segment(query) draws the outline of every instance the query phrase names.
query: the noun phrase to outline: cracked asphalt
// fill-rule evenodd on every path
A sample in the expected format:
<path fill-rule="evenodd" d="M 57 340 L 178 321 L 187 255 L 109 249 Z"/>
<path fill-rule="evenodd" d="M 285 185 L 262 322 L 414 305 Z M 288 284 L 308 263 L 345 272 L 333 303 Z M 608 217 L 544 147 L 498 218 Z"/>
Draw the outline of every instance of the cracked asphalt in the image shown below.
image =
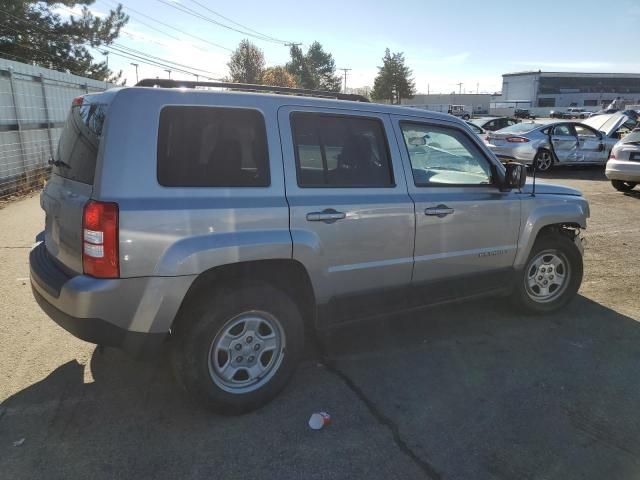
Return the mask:
<path fill-rule="evenodd" d="M 640 275 L 640 190 L 627 195 L 614 191 L 599 169 L 560 170 L 542 178 L 580 188 L 591 202 L 592 217 L 586 232 L 585 276 L 579 297 L 561 313 L 541 317 L 521 316 L 498 298 L 430 309 L 333 331 L 320 348 L 309 346 L 306 357 L 289 387 L 269 406 L 240 418 L 218 417 L 200 409 L 179 391 L 166 361 L 138 362 L 111 348 L 102 352 L 64 332 L 41 312 L 32 298 L 28 278 L 28 250 L 44 221 L 36 196 L 16 201 L 0 210 L 0 473 L 3 478 L 102 478 L 349 479 L 627 479 L 640 477 Z M 306 423 L 311 412 L 328 410 L 334 422 L 322 431 L 311 431 Z"/>

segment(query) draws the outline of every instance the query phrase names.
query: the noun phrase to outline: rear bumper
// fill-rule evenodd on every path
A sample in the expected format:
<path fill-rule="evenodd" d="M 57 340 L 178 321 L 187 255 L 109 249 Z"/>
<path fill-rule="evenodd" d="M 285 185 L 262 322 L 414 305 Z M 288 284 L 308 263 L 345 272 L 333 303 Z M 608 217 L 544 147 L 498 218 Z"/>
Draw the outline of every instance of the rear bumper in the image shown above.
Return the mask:
<path fill-rule="evenodd" d="M 532 164 L 537 151 L 529 146 L 509 147 L 497 146 L 487 142 L 487 145 L 492 152 L 502 161 L 516 161 L 525 164 Z"/>
<path fill-rule="evenodd" d="M 605 172 L 606 177 L 611 180 L 634 182 L 640 183 L 640 162 L 633 161 L 617 160 L 612 159 L 607 162 Z"/>
<path fill-rule="evenodd" d="M 120 279 L 98 279 L 84 275 L 70 275 L 62 270 L 47 253 L 44 243 L 38 243 L 30 253 L 30 263 L 31 283 L 35 298 L 43 310 L 57 323 L 75 336 L 89 342 L 121 348 L 137 355 L 153 351 L 167 335 L 183 299 L 195 276 L 167 277 L 147 277 Z"/>

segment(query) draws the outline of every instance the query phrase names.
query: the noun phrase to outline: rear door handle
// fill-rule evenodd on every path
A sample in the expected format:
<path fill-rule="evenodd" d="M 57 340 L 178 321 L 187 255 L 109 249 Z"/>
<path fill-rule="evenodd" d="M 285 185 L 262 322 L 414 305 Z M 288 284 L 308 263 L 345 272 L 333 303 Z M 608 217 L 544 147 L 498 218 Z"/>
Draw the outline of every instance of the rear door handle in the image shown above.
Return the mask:
<path fill-rule="evenodd" d="M 450 208 L 443 204 L 434 207 L 426 208 L 424 214 L 430 216 L 437 216 L 438 218 L 442 218 L 446 216 L 454 213 L 454 209 Z"/>
<path fill-rule="evenodd" d="M 326 209 L 320 212 L 309 212 L 306 216 L 307 221 L 321 221 L 327 223 L 333 223 L 338 220 L 346 218 L 346 214 L 343 212 L 339 212 L 333 209 Z"/>

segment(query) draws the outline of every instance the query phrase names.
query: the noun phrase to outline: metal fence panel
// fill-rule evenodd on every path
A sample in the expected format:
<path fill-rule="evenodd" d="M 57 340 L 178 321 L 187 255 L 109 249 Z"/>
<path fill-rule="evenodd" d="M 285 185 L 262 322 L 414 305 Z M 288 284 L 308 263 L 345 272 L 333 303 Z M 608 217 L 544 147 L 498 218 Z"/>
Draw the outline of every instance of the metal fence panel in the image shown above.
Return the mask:
<path fill-rule="evenodd" d="M 86 93 L 102 91 L 111 86 L 107 83 L 53 70 L 0 58 L 0 200 L 16 192 L 41 186 L 49 170 L 47 162 L 53 155 L 73 98 Z"/>

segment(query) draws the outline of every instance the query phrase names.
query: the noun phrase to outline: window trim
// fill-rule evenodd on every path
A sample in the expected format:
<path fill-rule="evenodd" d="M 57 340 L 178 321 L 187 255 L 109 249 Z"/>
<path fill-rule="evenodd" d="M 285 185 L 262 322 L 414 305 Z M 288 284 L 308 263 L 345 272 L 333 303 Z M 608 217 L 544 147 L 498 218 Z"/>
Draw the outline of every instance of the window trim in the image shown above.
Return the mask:
<path fill-rule="evenodd" d="M 454 125 L 444 125 L 435 123 L 412 120 L 400 120 L 398 123 L 400 128 L 401 140 L 409 162 L 410 174 L 415 188 L 497 188 L 499 185 L 498 178 L 500 174 L 499 170 L 496 165 L 466 132 Z M 487 162 L 492 173 L 491 178 L 491 183 L 485 184 L 464 184 L 436 183 L 425 185 L 417 184 L 413 172 L 413 166 L 411 162 L 411 158 L 404 136 L 403 125 L 405 124 L 432 127 L 443 129 L 450 129 L 458 132 L 467 138 L 473 146 L 480 154 L 483 159 Z"/>
<path fill-rule="evenodd" d="M 158 185 L 163 188 L 176 189 L 182 188 L 195 189 L 227 189 L 231 188 L 236 189 L 267 189 L 272 186 L 271 171 L 271 156 L 269 150 L 269 142 L 267 126 L 265 115 L 260 109 L 248 107 L 240 107 L 224 105 L 203 105 L 181 104 L 167 104 L 162 106 L 158 114 L 158 124 L 156 144 L 156 180 Z M 226 185 L 167 185 L 161 182 L 159 174 L 160 168 L 159 154 L 160 140 L 161 117 L 163 112 L 170 108 L 190 108 L 216 110 L 235 110 L 255 112 L 260 116 L 264 130 L 264 136 L 267 156 L 266 161 L 266 181 L 264 185 L 236 185 L 232 184 Z"/>
<path fill-rule="evenodd" d="M 392 157 L 389 145 L 388 133 L 382 119 L 374 116 L 333 113 L 328 113 L 320 111 L 304 110 L 296 110 L 289 113 L 289 123 L 295 160 L 296 180 L 297 187 L 301 189 L 325 189 L 329 188 L 334 189 L 391 189 L 397 187 L 395 177 Z M 388 162 L 388 167 L 390 175 L 390 183 L 386 185 L 302 185 L 300 182 L 301 170 L 298 146 L 296 141 L 297 133 L 294 117 L 300 115 L 346 119 L 367 120 L 377 122 L 381 129 Z M 324 140 L 318 132 L 324 172 L 325 176 L 327 172 L 326 165 L 326 157 Z"/>

